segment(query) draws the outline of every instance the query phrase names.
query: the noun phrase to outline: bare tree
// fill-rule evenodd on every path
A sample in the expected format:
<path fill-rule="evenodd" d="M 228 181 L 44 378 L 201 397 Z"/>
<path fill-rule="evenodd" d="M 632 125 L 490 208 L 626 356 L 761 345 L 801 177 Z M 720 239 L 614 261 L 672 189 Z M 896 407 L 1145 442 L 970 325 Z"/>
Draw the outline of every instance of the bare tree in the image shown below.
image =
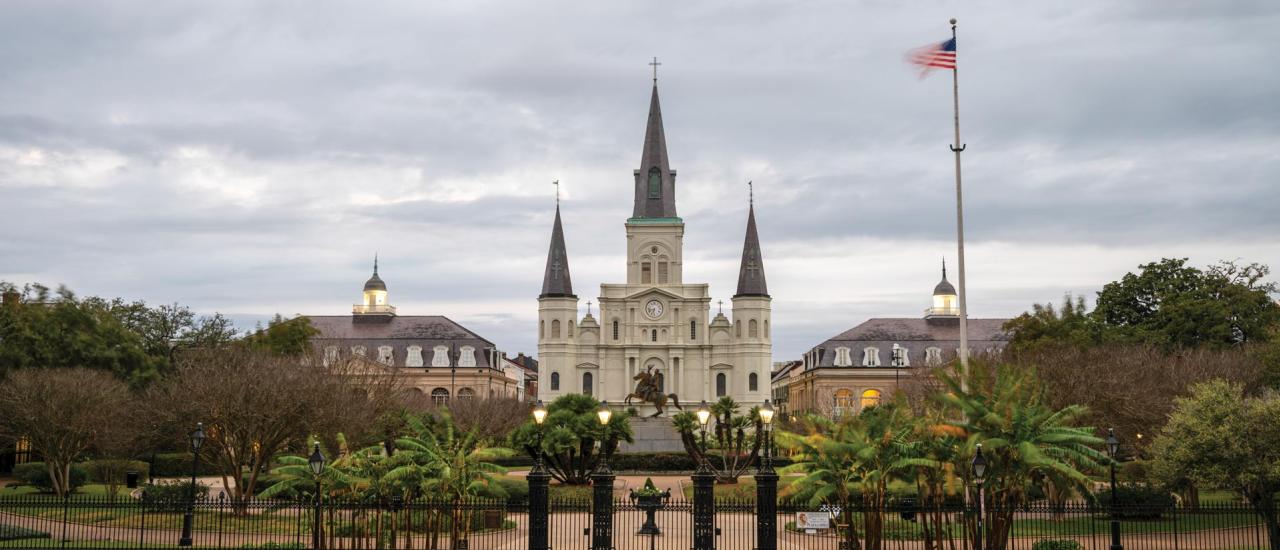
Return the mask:
<path fill-rule="evenodd" d="M 360 360 L 323 366 L 307 357 L 281 356 L 240 346 L 227 346 L 222 348 L 191 351 L 180 358 L 178 372 L 153 389 L 149 396 L 156 428 L 164 430 L 185 445 L 186 435 L 198 421 L 204 423 L 207 438 L 201 453 L 217 467 L 236 507 L 239 511 L 254 494 L 261 475 L 270 467 L 273 459 L 288 449 L 304 449 L 310 437 L 345 433 L 352 441 L 367 437 L 366 431 L 395 400 L 397 376 Z"/>
<path fill-rule="evenodd" d="M 0 433 L 9 438 L 27 438 L 33 450 L 43 456 L 55 493 L 65 497 L 70 491 L 71 465 L 113 428 L 129 402 L 130 392 L 124 383 L 107 373 L 80 368 L 56 368 L 52 369 L 24 369 L 11 372 L 0 386 Z"/>

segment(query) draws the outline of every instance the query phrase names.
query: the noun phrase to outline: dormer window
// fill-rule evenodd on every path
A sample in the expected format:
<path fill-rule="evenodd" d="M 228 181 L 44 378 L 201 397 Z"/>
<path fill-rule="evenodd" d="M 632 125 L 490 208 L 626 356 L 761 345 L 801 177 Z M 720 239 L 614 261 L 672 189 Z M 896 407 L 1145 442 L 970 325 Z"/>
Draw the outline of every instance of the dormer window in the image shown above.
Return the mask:
<path fill-rule="evenodd" d="M 908 350 L 896 343 L 894 343 L 891 352 L 891 366 L 900 367 L 910 366 L 909 359 Z"/>
<path fill-rule="evenodd" d="M 474 347 L 469 346 L 464 346 L 460 348 L 460 356 L 458 362 L 458 367 L 475 367 L 477 366 Z"/>
<path fill-rule="evenodd" d="M 450 361 L 448 355 L 449 350 L 447 346 L 435 346 L 433 349 L 433 355 L 431 363 L 431 367 L 446 367 L 450 366 Z"/>
<path fill-rule="evenodd" d="M 392 365 L 394 360 L 393 349 L 391 346 L 380 346 L 378 349 L 378 361 L 386 365 Z"/>
<path fill-rule="evenodd" d="M 422 348 L 419 346 L 409 346 L 407 349 L 407 353 L 405 361 L 405 366 L 410 367 L 422 367 L 424 363 L 423 364 Z"/>
<path fill-rule="evenodd" d="M 338 346 L 326 346 L 324 350 L 324 365 L 328 366 L 336 363 L 338 359 Z"/>
<path fill-rule="evenodd" d="M 653 199 L 661 198 L 661 175 L 659 167 L 652 167 L 648 174 L 648 198 Z"/>
<path fill-rule="evenodd" d="M 367 348 L 364 346 L 353 346 L 351 349 L 353 355 L 365 356 L 367 352 Z"/>
<path fill-rule="evenodd" d="M 864 353 L 862 362 L 862 366 L 867 366 L 871 367 L 880 366 L 879 350 L 875 347 L 864 347 Z"/>
<path fill-rule="evenodd" d="M 926 364 L 935 366 L 942 364 L 941 349 L 937 347 L 930 347 L 925 350 L 926 354 L 925 360 Z"/>
<path fill-rule="evenodd" d="M 851 358 L 850 348 L 846 347 L 839 347 L 835 349 L 834 365 L 838 367 L 848 367 L 853 365 L 853 362 Z"/>

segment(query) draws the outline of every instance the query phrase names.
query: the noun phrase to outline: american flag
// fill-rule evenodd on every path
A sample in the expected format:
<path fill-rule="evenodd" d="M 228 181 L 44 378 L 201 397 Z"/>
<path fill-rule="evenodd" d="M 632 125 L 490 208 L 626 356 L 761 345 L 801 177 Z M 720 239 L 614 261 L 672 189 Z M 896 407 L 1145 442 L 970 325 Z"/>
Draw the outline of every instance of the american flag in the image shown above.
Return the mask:
<path fill-rule="evenodd" d="M 953 38 L 946 41 L 915 49 L 908 53 L 908 61 L 922 68 L 923 73 L 928 73 L 932 68 L 951 69 L 956 69 L 956 40 Z"/>

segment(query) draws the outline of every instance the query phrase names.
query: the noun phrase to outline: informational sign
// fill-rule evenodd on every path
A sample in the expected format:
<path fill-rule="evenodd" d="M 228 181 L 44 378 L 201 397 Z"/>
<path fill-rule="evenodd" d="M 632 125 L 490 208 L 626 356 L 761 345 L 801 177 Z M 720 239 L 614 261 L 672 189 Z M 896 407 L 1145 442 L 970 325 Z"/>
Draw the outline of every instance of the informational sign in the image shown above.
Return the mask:
<path fill-rule="evenodd" d="M 795 525 L 797 530 L 808 530 L 828 529 L 830 526 L 830 518 L 828 513 L 819 511 L 812 511 L 810 512 L 797 512 L 796 515 Z"/>

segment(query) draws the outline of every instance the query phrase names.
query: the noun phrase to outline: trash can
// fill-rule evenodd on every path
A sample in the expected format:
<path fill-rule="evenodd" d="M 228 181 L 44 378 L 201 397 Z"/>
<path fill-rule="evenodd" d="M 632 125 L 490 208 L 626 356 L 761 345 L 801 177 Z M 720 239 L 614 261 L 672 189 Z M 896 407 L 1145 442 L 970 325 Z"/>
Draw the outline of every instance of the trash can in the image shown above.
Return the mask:
<path fill-rule="evenodd" d="M 135 471 L 127 471 L 126 474 L 126 484 L 127 488 L 132 489 L 137 489 L 139 482 L 139 472 Z"/>

